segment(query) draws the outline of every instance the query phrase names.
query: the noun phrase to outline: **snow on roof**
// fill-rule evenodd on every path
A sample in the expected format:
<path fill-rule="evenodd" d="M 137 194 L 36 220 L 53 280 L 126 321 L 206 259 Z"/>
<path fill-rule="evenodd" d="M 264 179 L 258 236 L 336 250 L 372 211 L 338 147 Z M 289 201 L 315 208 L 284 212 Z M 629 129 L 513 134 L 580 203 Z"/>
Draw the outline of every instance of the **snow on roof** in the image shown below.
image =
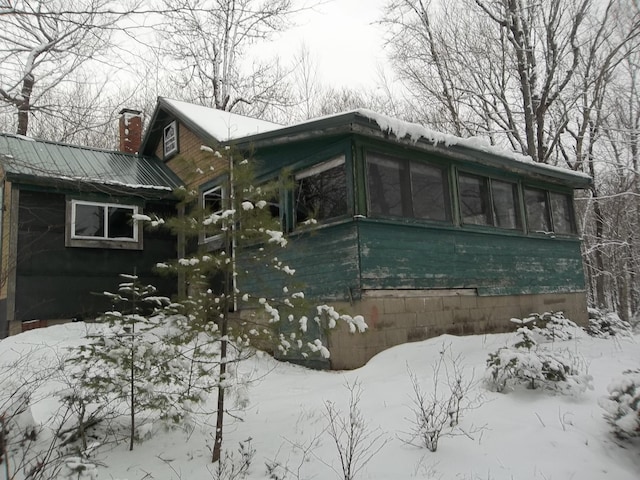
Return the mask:
<path fill-rule="evenodd" d="M 283 126 L 275 123 L 244 116 L 225 111 L 181 101 L 165 98 L 165 102 L 178 112 L 181 116 L 190 120 L 201 128 L 212 137 L 221 142 L 270 131 L 282 128 Z"/>
<path fill-rule="evenodd" d="M 535 162 L 531 156 L 526 155 L 491 144 L 487 138 L 479 137 L 463 138 L 429 129 L 419 124 L 404 121 L 365 109 L 357 109 L 355 112 L 376 122 L 381 130 L 392 134 L 399 139 L 407 137 L 415 143 L 421 139 L 425 139 L 435 145 L 442 144 L 446 147 L 453 146 L 459 146 L 508 158 L 515 161 L 531 164 L 547 169 L 575 175 L 590 179 L 588 174 L 571 170 L 564 168 Z"/>

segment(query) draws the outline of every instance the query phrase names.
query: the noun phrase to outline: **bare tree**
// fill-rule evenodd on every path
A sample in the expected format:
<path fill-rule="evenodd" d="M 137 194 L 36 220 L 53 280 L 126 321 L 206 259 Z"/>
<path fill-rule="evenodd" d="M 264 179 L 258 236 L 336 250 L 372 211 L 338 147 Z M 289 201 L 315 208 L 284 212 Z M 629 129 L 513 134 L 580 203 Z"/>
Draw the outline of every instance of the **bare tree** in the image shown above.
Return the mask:
<path fill-rule="evenodd" d="M 425 0 L 391 0 L 387 5 L 382 23 L 387 27 L 392 60 L 400 77 L 415 94 L 418 104 L 431 103 L 429 111 L 440 119 L 440 126 L 458 135 L 487 134 L 496 143 L 506 144 L 543 163 L 555 163 L 559 155 L 558 148 L 567 129 L 566 104 L 578 109 L 575 85 L 589 59 L 605 50 L 616 49 L 602 37 L 615 23 L 612 12 L 620 2 L 611 0 L 603 10 L 592 0 L 463 0 L 455 5 L 448 2 L 433 3 Z M 627 45 L 637 41 L 640 25 L 637 20 L 628 23 L 625 34 L 619 36 L 618 45 Z M 618 48 L 609 63 L 614 63 L 624 51 Z M 596 71 L 588 75 L 591 83 Z"/>
<path fill-rule="evenodd" d="M 81 0 L 72 3 L 61 0 L 18 0 L 9 3 L 0 16 L 0 59 L 3 69 L 0 79 L 0 99 L 5 108 L 15 112 L 15 131 L 19 134 L 28 134 L 30 116 L 37 114 L 47 115 L 52 112 L 59 112 L 60 106 L 49 104 L 43 100 L 52 92 L 63 90 L 76 80 L 76 76 L 89 61 L 98 61 L 103 53 L 110 47 L 111 36 L 119 21 L 130 13 L 133 6 L 125 2 L 116 2 L 112 0 Z"/>
<path fill-rule="evenodd" d="M 266 105 L 283 103 L 287 96 L 283 80 L 286 73 L 277 60 L 271 58 L 249 64 L 247 55 L 251 46 L 270 39 L 289 25 L 291 15 L 302 8 L 307 8 L 306 3 L 301 7 L 290 0 L 162 0 L 166 13 L 158 31 L 161 38 L 160 56 L 174 61 L 177 68 L 170 78 L 171 83 L 183 91 L 182 97 L 214 108 L 262 116 Z"/>

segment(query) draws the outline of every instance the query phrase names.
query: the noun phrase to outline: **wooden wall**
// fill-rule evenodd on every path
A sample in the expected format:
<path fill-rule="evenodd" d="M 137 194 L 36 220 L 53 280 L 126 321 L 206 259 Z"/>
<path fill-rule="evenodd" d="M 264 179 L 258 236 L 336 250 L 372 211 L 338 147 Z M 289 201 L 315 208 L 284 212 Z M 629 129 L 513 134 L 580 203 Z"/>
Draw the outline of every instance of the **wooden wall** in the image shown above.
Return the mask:
<path fill-rule="evenodd" d="M 155 263 L 175 257 L 175 240 L 165 231 L 144 229 L 144 251 L 129 250 L 65 247 L 65 195 L 61 193 L 27 190 L 20 190 L 18 245 L 16 279 L 15 320 L 88 318 L 111 307 L 101 293 L 105 291 L 115 292 L 120 281 L 119 274 L 123 273 L 132 274 L 135 269 L 142 282 L 154 284 L 165 296 L 175 292 L 176 279 L 159 277 L 154 272 Z M 174 208 L 172 203 L 148 203 L 143 210 L 145 214 L 156 212 L 162 216 L 173 214 Z"/>
<path fill-rule="evenodd" d="M 479 295 L 503 295 L 572 292 L 584 290 L 584 278 L 579 239 L 534 237 L 497 231 L 493 232 L 477 232 L 455 227 L 443 228 L 361 219 L 358 223 L 362 274 L 362 288 L 366 290 L 389 289 L 468 288 L 476 288 Z"/>

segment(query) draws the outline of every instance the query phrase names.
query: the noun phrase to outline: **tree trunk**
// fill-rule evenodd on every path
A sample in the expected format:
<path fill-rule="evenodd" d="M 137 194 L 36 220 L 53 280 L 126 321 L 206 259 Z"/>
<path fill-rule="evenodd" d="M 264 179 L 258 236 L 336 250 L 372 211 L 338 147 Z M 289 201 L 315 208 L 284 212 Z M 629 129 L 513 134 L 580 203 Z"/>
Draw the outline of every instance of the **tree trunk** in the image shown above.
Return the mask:
<path fill-rule="evenodd" d="M 225 398 L 225 390 L 224 383 L 226 379 L 226 367 L 227 341 L 226 337 L 228 329 L 228 313 L 226 313 L 221 323 L 221 336 L 222 334 L 220 357 L 221 355 L 221 360 L 219 370 L 219 379 L 217 405 L 216 426 L 215 437 L 212 456 L 212 462 L 214 463 L 220 460 L 221 456 L 222 443 L 223 439 L 224 406 Z"/>
<path fill-rule="evenodd" d="M 34 84 L 35 82 L 33 75 L 29 74 L 24 77 L 21 94 L 22 100 L 18 105 L 18 121 L 17 134 L 22 135 L 27 135 L 30 111 L 30 102 Z"/>
<path fill-rule="evenodd" d="M 594 267 L 595 299 L 597 307 L 602 308 L 606 306 L 605 281 L 604 274 L 605 270 L 603 253 L 601 249 L 603 240 L 604 224 L 599 200 L 594 191 L 594 200 L 593 202 L 595 226 L 595 236 L 594 255 L 595 263 Z"/>

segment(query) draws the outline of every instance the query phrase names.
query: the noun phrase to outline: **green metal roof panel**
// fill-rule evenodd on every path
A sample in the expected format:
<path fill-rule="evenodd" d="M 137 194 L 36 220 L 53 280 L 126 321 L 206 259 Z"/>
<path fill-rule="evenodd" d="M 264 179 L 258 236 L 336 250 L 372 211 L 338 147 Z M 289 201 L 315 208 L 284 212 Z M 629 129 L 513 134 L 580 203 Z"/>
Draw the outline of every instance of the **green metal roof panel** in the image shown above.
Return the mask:
<path fill-rule="evenodd" d="M 0 134 L 0 165 L 9 176 L 16 177 L 22 176 L 56 180 L 73 180 L 99 184 L 114 184 L 132 188 L 172 190 L 182 185 L 181 181 L 165 164 L 155 157 L 142 156 L 113 151 L 102 150 L 43 141 L 16 135 Z"/>

